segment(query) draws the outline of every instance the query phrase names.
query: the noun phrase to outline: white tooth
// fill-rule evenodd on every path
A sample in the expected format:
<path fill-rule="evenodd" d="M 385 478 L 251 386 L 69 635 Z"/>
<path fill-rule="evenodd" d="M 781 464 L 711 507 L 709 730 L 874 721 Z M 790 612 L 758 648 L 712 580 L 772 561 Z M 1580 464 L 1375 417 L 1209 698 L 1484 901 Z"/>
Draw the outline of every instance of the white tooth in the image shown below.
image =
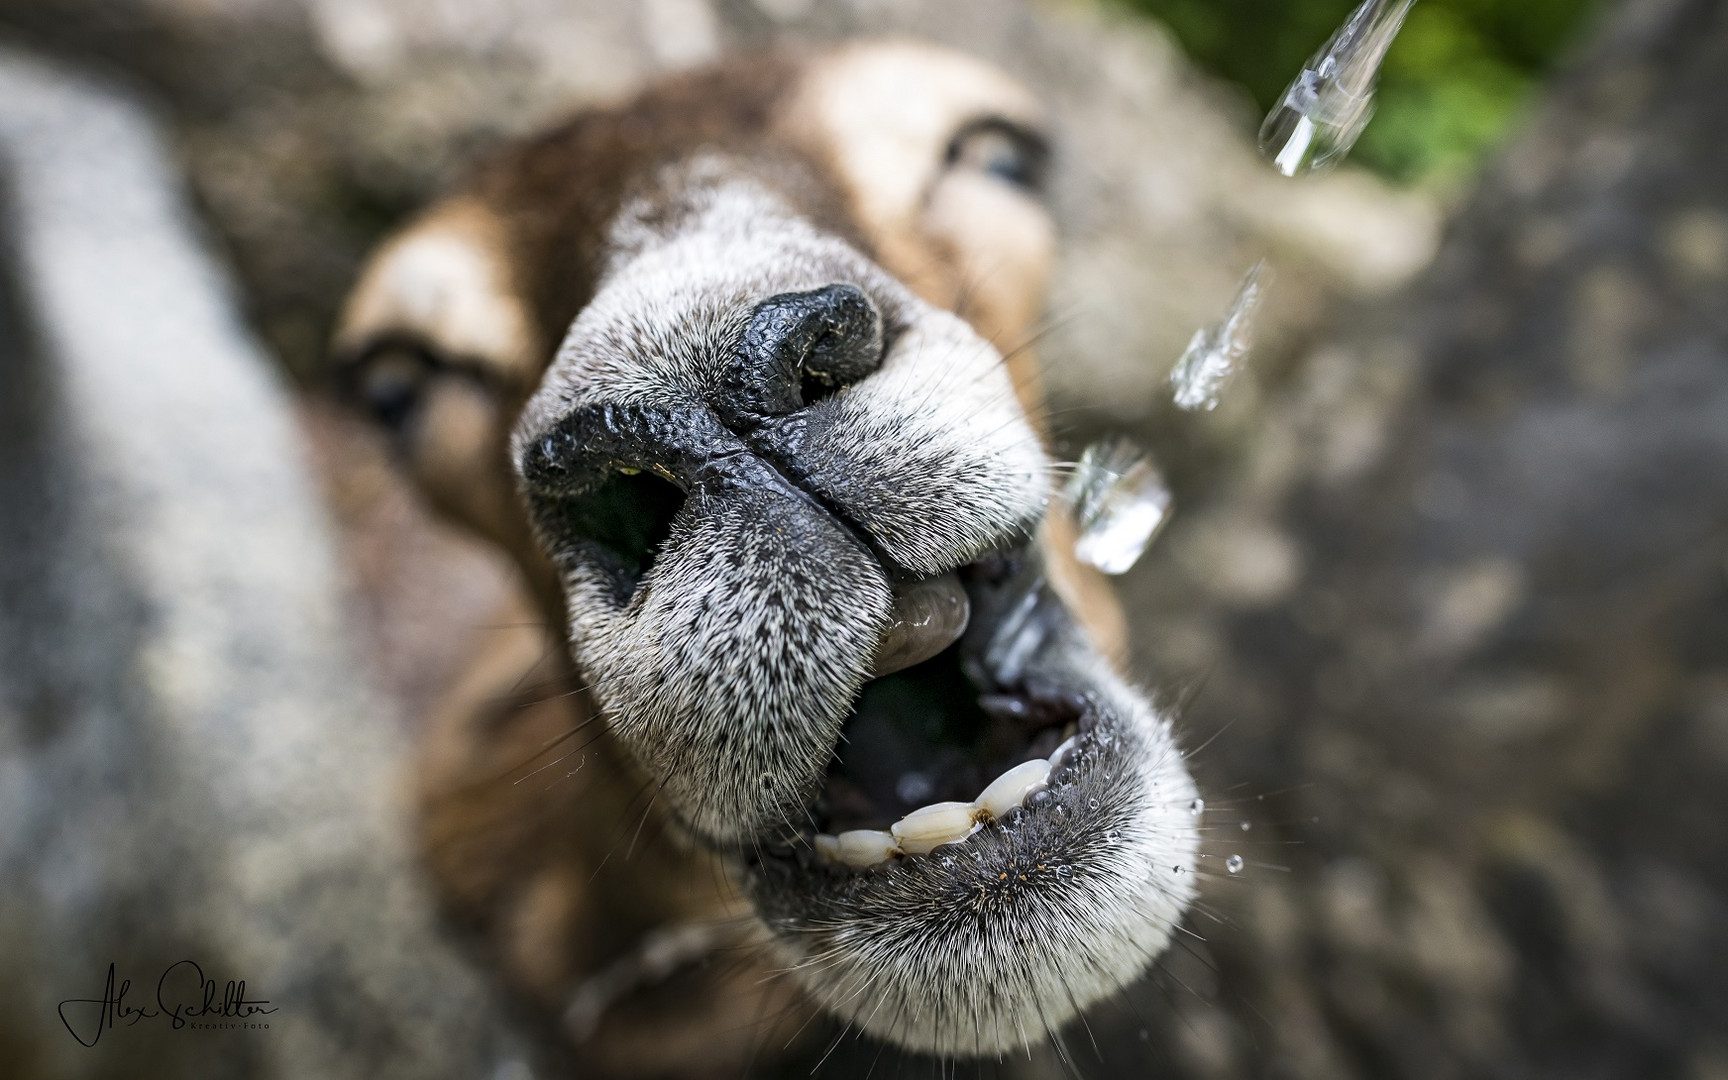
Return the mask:
<path fill-rule="evenodd" d="M 852 830 L 840 833 L 835 839 L 835 859 L 854 869 L 863 869 L 882 863 L 900 852 L 895 836 L 879 830 Z"/>
<path fill-rule="evenodd" d="M 996 818 L 1001 818 L 1008 810 L 1021 806 L 1025 796 L 1045 783 L 1052 768 L 1051 762 L 1047 759 L 1035 759 L 1012 767 L 985 788 L 975 802 Z"/>
<path fill-rule="evenodd" d="M 839 861 L 839 842 L 835 836 L 827 834 L 817 834 L 814 839 L 814 847 L 818 854 L 831 861 Z"/>
<path fill-rule="evenodd" d="M 976 817 L 979 807 L 974 803 L 942 802 L 922 807 L 912 812 L 891 827 L 893 835 L 903 851 L 909 854 L 926 854 L 938 846 L 963 840 L 979 827 Z"/>
<path fill-rule="evenodd" d="M 1062 760 L 1078 743 L 1078 735 L 1073 735 L 1064 740 L 1051 754 L 1047 760 L 1053 766 L 1060 764 Z"/>

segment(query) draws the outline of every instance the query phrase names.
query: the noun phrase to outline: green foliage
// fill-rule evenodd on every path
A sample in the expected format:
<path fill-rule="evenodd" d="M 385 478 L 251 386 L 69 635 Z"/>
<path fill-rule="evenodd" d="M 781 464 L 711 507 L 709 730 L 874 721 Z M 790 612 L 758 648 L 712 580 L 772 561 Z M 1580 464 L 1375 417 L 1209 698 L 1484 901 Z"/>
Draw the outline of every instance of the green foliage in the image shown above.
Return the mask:
<path fill-rule="evenodd" d="M 1511 125 L 1536 82 L 1581 34 L 1600 0 L 1418 0 L 1389 56 L 1381 79 L 1378 112 L 1354 152 L 1353 160 L 1399 181 L 1442 184 L 1469 172 Z M 1302 64 L 1342 22 L 1355 5 L 1351 0 L 1120 0 L 1168 25 L 1191 56 L 1217 74 L 1245 86 L 1262 110 L 1270 109 Z"/>

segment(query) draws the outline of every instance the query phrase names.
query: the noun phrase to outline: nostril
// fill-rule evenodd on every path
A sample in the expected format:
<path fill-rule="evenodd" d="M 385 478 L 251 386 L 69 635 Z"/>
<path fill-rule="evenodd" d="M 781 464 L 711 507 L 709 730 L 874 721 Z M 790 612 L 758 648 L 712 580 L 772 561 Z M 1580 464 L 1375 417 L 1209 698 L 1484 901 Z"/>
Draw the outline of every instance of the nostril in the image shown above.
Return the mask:
<path fill-rule="evenodd" d="M 805 325 L 819 331 L 802 355 L 800 368 L 803 379 L 833 388 L 857 381 L 876 369 L 880 364 L 882 347 L 882 320 L 875 306 L 856 286 L 834 285 L 808 293 L 782 295 L 792 309 L 804 311 Z"/>
<path fill-rule="evenodd" d="M 565 544 L 588 547 L 591 554 L 598 554 L 620 574 L 619 582 L 629 593 L 652 567 L 660 549 L 672 531 L 673 522 L 685 500 L 685 493 L 675 485 L 650 473 L 627 469 L 614 472 L 596 487 L 579 495 L 538 499 L 535 507 L 540 527 Z"/>
<path fill-rule="evenodd" d="M 834 394 L 840 390 L 845 383 L 837 379 L 826 377 L 821 373 L 806 371 L 801 376 L 799 383 L 799 398 L 802 405 L 807 406 Z"/>
<path fill-rule="evenodd" d="M 756 305 L 722 377 L 716 408 L 728 426 L 749 428 L 772 416 L 784 415 L 866 376 L 880 365 L 883 341 L 882 319 L 874 303 L 855 285 L 836 284 L 814 290 L 774 295 Z"/>

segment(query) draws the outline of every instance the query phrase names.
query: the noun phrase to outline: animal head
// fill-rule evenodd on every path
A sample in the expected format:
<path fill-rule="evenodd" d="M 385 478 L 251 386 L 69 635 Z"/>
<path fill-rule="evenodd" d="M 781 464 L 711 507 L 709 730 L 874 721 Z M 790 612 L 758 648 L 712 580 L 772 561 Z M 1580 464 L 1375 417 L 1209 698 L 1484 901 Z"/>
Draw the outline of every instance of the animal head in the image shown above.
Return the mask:
<path fill-rule="evenodd" d="M 1036 378 L 1024 348 L 1040 309 L 1054 233 L 1040 198 L 1048 148 L 1036 102 L 994 69 L 933 47 L 893 42 L 747 60 L 678 78 L 505 150 L 376 253 L 352 294 L 336 343 L 348 384 L 396 436 L 411 474 L 440 509 L 511 551 L 557 620 L 618 765 L 643 779 L 684 850 L 731 864 L 759 922 L 806 992 L 836 1016 L 903 1046 L 949 1054 L 992 1054 L 1030 1042 L 1139 975 L 1163 949 L 1193 894 L 1194 792 L 1165 718 L 1115 674 L 1100 647 L 1115 611 L 1073 563 L 1062 520 L 1049 512 L 1052 468 L 1039 433 Z"/>

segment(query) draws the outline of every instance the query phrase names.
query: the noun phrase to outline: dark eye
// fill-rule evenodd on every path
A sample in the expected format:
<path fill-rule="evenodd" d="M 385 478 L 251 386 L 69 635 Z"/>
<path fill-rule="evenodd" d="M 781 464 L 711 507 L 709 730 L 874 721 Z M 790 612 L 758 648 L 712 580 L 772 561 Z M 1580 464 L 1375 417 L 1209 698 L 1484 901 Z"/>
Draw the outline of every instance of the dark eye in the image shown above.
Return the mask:
<path fill-rule="evenodd" d="M 395 431 L 401 431 L 423 396 L 426 384 L 440 365 L 427 349 L 408 343 L 391 342 L 369 349 L 344 372 L 345 389 L 351 398 L 383 425 Z"/>
<path fill-rule="evenodd" d="M 946 158 L 949 169 L 970 169 L 983 172 L 1011 185 L 1033 192 L 1042 191 L 1049 157 L 1048 145 L 1041 135 L 1006 121 L 993 119 L 977 122 L 962 130 L 949 145 Z"/>

